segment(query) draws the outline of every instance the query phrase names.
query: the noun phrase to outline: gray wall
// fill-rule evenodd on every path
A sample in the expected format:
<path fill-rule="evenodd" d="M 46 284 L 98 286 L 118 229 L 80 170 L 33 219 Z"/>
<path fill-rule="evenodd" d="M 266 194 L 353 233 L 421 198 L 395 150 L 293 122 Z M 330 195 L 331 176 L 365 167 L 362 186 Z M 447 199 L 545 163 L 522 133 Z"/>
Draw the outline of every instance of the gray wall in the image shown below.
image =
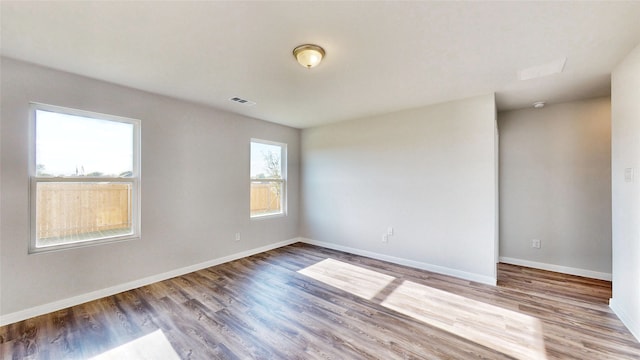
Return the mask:
<path fill-rule="evenodd" d="M 610 306 L 640 341 L 640 44 L 616 67 L 612 74 L 612 198 L 613 270 L 613 294 Z M 625 181 L 625 171 L 628 167 L 634 170 L 634 177 L 632 181 Z"/>
<path fill-rule="evenodd" d="M 210 108 L 2 58 L 1 171 L 0 314 L 7 314 L 129 282 L 297 237 L 299 205 L 299 130 L 223 112 Z M 140 119 L 142 134 L 142 212 L 141 216 L 142 238 L 138 240 L 32 255 L 27 254 L 29 238 L 28 107 L 30 101 L 38 102 Z M 289 216 L 252 222 L 249 217 L 249 142 L 252 137 L 288 143 Z M 242 240 L 235 243 L 233 235 L 241 231 Z"/>
<path fill-rule="evenodd" d="M 608 97 L 548 106 L 542 109 L 528 109 L 498 113 L 498 123 L 500 142 L 500 255 L 503 261 L 602 278 L 611 278 L 611 160 L 610 139 L 611 131 L 610 101 Z M 532 248 L 531 239 L 541 239 L 541 249 Z"/>
<path fill-rule="evenodd" d="M 495 282 L 496 246 L 496 171 L 495 102 L 492 94 L 442 104 L 303 130 L 302 135 L 302 236 L 324 245 L 345 249 L 489 283 Z M 389 226 L 394 227 L 394 233 L 385 244 L 381 239 Z"/>

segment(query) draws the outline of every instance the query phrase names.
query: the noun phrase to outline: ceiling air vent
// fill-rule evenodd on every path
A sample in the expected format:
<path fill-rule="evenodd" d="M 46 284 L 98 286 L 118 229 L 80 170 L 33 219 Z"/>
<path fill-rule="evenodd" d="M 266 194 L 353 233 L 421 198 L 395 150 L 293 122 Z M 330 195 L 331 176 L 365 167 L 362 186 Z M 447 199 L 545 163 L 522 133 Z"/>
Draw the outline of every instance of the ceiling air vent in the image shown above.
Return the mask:
<path fill-rule="evenodd" d="M 247 106 L 252 106 L 256 105 L 256 103 L 252 101 L 238 97 L 233 97 L 228 100 Z"/>

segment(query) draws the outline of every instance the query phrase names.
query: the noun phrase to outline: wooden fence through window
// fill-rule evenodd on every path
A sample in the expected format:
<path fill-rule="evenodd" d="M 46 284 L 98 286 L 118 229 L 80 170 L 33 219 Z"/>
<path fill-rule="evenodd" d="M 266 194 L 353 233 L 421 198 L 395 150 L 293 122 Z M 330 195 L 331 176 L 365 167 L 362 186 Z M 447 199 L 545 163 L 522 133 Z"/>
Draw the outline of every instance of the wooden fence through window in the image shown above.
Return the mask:
<path fill-rule="evenodd" d="M 50 183 L 42 182 L 37 184 L 37 235 L 38 239 L 75 235 L 117 229 L 126 229 L 131 227 L 131 185 L 126 183 L 76 183 L 56 182 Z"/>
<path fill-rule="evenodd" d="M 282 183 L 259 183 L 255 182 L 251 184 L 250 205 L 251 214 L 253 215 L 258 214 L 281 212 L 281 202 L 280 197 L 281 191 L 279 191 Z"/>
<path fill-rule="evenodd" d="M 131 227 L 131 184 L 122 183 L 39 182 L 37 192 L 37 239 L 62 237 L 118 229 L 127 229 Z M 261 214 L 281 211 L 280 192 L 276 190 L 280 184 L 268 183 L 251 183 L 250 208 L 251 214 Z"/>

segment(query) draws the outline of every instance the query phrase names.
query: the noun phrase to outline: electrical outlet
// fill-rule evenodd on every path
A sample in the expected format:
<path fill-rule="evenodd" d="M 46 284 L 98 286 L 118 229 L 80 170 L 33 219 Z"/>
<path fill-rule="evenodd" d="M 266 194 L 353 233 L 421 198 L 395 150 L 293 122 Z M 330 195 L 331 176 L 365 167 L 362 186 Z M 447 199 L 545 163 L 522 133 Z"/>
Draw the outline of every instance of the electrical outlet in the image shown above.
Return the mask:
<path fill-rule="evenodd" d="M 382 242 L 385 243 L 389 242 L 388 241 L 388 236 L 387 234 L 383 234 L 382 238 Z"/>
<path fill-rule="evenodd" d="M 393 229 L 393 227 L 388 227 L 387 231 L 387 235 L 390 236 L 392 236 L 394 232 Z"/>
<path fill-rule="evenodd" d="M 538 239 L 532 239 L 532 248 L 540 249 L 541 247 L 541 241 Z"/>
<path fill-rule="evenodd" d="M 240 232 L 237 232 L 235 235 L 235 241 L 239 241 L 241 240 L 241 236 Z"/>

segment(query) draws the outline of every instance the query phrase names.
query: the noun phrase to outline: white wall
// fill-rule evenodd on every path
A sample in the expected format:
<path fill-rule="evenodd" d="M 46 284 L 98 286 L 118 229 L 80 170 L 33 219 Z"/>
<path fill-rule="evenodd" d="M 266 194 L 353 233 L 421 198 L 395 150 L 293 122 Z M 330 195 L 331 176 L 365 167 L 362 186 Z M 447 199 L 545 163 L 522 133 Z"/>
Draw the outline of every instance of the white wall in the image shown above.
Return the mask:
<path fill-rule="evenodd" d="M 301 235 L 319 244 L 420 267 L 488 283 L 494 283 L 496 271 L 496 171 L 495 102 L 493 94 L 443 104 L 302 130 L 302 204 Z M 394 227 L 394 235 L 384 244 L 381 239 L 388 226 Z"/>
<path fill-rule="evenodd" d="M 526 109 L 498 113 L 498 124 L 500 139 L 500 258 L 505 262 L 611 280 L 611 114 L 610 99 L 607 97 L 548 106 L 542 109 Z M 531 239 L 540 239 L 541 249 L 532 248 Z"/>
<path fill-rule="evenodd" d="M 640 340 L 640 44 L 614 69 L 612 76 L 612 219 L 613 265 L 612 269 L 613 281 L 613 296 L 611 300 L 611 307 L 636 337 Z M 628 167 L 634 170 L 634 181 L 625 181 L 625 171 Z"/>
<path fill-rule="evenodd" d="M 2 58 L 1 66 L 2 117 L 1 128 L 1 173 L 0 314 L 6 316 L 50 303 L 64 304 L 64 299 L 80 297 L 148 277 L 292 239 L 298 237 L 299 152 L 300 130 L 244 117 L 181 101 Z M 31 255 L 27 254 L 29 240 L 28 141 L 28 106 L 30 101 L 38 102 L 140 119 L 142 134 L 142 238 L 138 240 Z M 249 143 L 251 137 L 288 143 L 289 216 L 256 222 L 249 219 Z M 242 232 L 242 241 L 234 242 L 235 232 Z"/>

